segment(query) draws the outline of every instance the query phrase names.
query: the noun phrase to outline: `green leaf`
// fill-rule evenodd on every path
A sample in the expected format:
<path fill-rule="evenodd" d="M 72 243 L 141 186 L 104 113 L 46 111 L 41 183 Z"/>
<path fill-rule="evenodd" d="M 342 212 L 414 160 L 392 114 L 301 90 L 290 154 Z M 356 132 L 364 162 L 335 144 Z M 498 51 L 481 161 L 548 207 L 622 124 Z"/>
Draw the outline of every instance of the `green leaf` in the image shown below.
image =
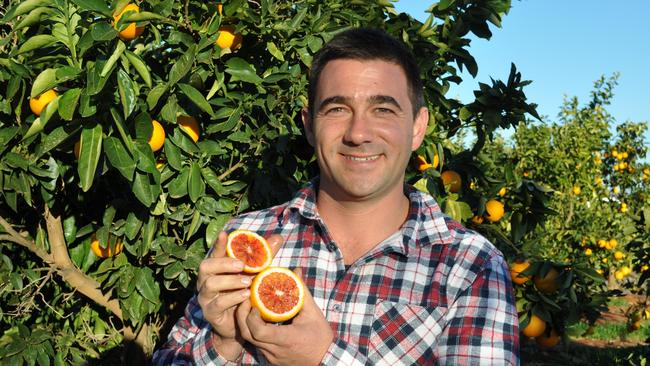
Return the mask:
<path fill-rule="evenodd" d="M 59 99 L 58 106 L 58 114 L 62 119 L 67 121 L 71 121 L 77 108 L 79 100 L 81 93 L 81 89 L 77 88 L 67 90 Z"/>
<path fill-rule="evenodd" d="M 124 146 L 121 140 L 111 136 L 106 138 L 104 144 L 104 151 L 109 161 L 113 167 L 117 168 L 120 172 L 127 180 L 132 182 L 136 164 Z"/>
<path fill-rule="evenodd" d="M 94 41 L 108 41 L 112 40 L 117 37 L 118 31 L 114 27 L 109 24 L 105 22 L 99 22 L 91 25 L 90 30 L 90 34 Z"/>
<path fill-rule="evenodd" d="M 168 185 L 168 192 L 171 198 L 180 198 L 188 194 L 188 184 L 190 173 L 190 168 L 185 166 L 180 172 Z"/>
<path fill-rule="evenodd" d="M 149 108 L 149 111 L 153 110 L 157 105 L 160 99 L 160 97 L 166 93 L 168 89 L 167 84 L 159 84 L 157 85 L 151 89 L 147 97 L 147 104 Z"/>
<path fill-rule="evenodd" d="M 50 9 L 46 7 L 38 7 L 30 12 L 25 16 L 20 19 L 15 25 L 12 30 L 13 32 L 17 32 L 22 29 L 30 26 L 40 22 L 42 17 L 43 19 L 45 14 L 50 13 Z"/>
<path fill-rule="evenodd" d="M 80 9 L 85 10 L 93 11 L 101 13 L 106 16 L 111 16 L 112 12 L 108 5 L 105 1 L 101 0 L 70 0 L 77 5 Z"/>
<path fill-rule="evenodd" d="M 201 173 L 201 169 L 198 163 L 194 162 L 191 166 L 191 169 L 188 182 L 188 191 L 191 201 L 195 202 L 201 197 L 205 194 L 205 184 L 202 179 Z"/>
<path fill-rule="evenodd" d="M 277 47 L 274 42 L 270 41 L 271 42 L 267 42 L 267 49 L 271 55 L 275 57 L 277 59 L 283 62 L 285 61 L 284 57 L 282 53 Z"/>
<path fill-rule="evenodd" d="M 236 81 L 239 80 L 257 85 L 262 83 L 262 79 L 257 75 L 254 67 L 242 58 L 235 57 L 230 59 L 226 63 L 227 68 L 225 72 L 233 76 L 232 81 Z"/>
<path fill-rule="evenodd" d="M 136 170 L 132 187 L 133 192 L 136 197 L 141 203 L 147 207 L 150 207 L 155 201 L 157 197 L 155 186 L 153 182 L 151 182 L 150 175 L 146 173 L 142 173 Z"/>
<path fill-rule="evenodd" d="M 40 7 L 45 6 L 51 5 L 53 3 L 49 0 L 27 0 L 18 2 L 18 5 L 8 11 L 2 19 L 2 23 L 7 23 L 19 16 L 29 13 L 33 10 Z M 4 5 L 3 8 L 7 8 Z"/>
<path fill-rule="evenodd" d="M 451 217 L 455 220 L 461 222 L 474 216 L 470 206 L 467 203 L 450 199 L 445 200 L 445 213 Z"/>
<path fill-rule="evenodd" d="M 20 54 L 28 52 L 45 47 L 50 46 L 58 42 L 59 42 L 57 38 L 51 35 L 40 34 L 32 37 L 22 44 L 18 50 L 11 53 L 14 57 Z"/>
<path fill-rule="evenodd" d="M 117 74 L 118 86 L 118 90 L 123 109 L 123 115 L 126 120 L 129 116 L 132 113 L 136 106 L 137 101 L 135 88 L 132 81 L 127 73 L 122 69 L 120 69 Z"/>
<path fill-rule="evenodd" d="M 48 152 L 57 147 L 71 136 L 77 133 L 79 126 L 63 125 L 65 126 L 60 126 L 54 129 L 48 134 L 43 138 L 43 142 L 38 147 L 36 156 L 32 159 L 35 161 Z"/>
<path fill-rule="evenodd" d="M 130 240 L 134 240 L 140 232 L 141 226 L 142 228 L 143 223 L 137 214 L 133 212 L 129 212 L 126 222 L 124 230 L 125 236 Z"/>
<path fill-rule="evenodd" d="M 48 90 L 53 88 L 57 83 L 56 78 L 56 69 L 49 68 L 42 71 L 36 78 L 34 82 L 30 93 L 30 97 L 33 98 L 37 97 L 44 92 Z"/>
<path fill-rule="evenodd" d="M 117 61 L 125 50 L 126 46 L 124 42 L 118 41 L 114 51 L 110 57 L 107 61 L 103 66 L 102 70 L 99 76 L 104 79 L 110 72 Z"/>
<path fill-rule="evenodd" d="M 196 55 L 196 44 L 192 44 L 182 56 L 177 60 L 176 60 L 171 68 L 168 79 L 168 88 L 174 85 L 184 77 L 191 69 L 191 67 L 194 62 Z"/>
<path fill-rule="evenodd" d="M 209 246 L 212 246 L 216 241 L 220 232 L 223 230 L 226 224 L 230 219 L 230 215 L 222 214 L 223 215 L 218 215 L 216 219 L 212 219 L 208 225 L 206 229 L 206 235 L 205 239 Z"/>
<path fill-rule="evenodd" d="M 185 96 L 186 96 L 198 107 L 205 112 L 213 116 L 214 114 L 211 106 L 202 94 L 195 88 L 188 84 L 178 84 L 179 87 Z"/>
<path fill-rule="evenodd" d="M 155 280 L 154 279 L 152 269 L 144 267 L 146 268 L 140 268 L 138 272 L 136 281 L 135 286 L 139 293 L 148 301 L 157 305 L 160 301 L 159 297 L 160 295 L 160 290 Z"/>
<path fill-rule="evenodd" d="M 150 89 L 152 85 L 152 82 L 149 70 L 146 65 L 139 56 L 127 50 L 124 54 L 127 58 L 134 67 L 145 83 Z"/>
<path fill-rule="evenodd" d="M 140 22 L 152 20 L 167 20 L 167 18 L 156 13 L 144 11 L 138 12 L 129 12 L 125 13 L 123 17 L 120 20 L 121 23 L 123 18 L 125 23 L 130 22 Z"/>
<path fill-rule="evenodd" d="M 101 154 L 103 134 L 102 127 L 100 124 L 96 124 L 92 127 L 87 127 L 83 128 L 81 136 L 81 143 L 80 156 L 77 169 L 79 175 L 81 187 L 84 192 L 88 191 L 92 185 L 97 167 Z"/>

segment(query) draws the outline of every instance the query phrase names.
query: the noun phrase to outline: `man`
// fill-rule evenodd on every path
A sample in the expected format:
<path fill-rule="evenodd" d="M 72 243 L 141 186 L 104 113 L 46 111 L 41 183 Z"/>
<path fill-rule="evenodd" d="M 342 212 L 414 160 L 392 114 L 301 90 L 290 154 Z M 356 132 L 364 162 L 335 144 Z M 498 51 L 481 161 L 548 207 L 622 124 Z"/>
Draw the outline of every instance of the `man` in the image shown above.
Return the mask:
<path fill-rule="evenodd" d="M 245 364 L 309 365 L 428 364 L 518 364 L 518 323 L 509 273 L 501 253 L 485 239 L 443 215 L 433 198 L 404 184 L 405 170 L 412 152 L 421 145 L 430 116 L 424 102 L 419 70 L 412 56 L 403 44 L 378 30 L 354 29 L 339 34 L 315 55 L 310 73 L 309 108 L 302 115 L 307 139 L 315 149 L 321 176 L 296 194 L 291 202 L 238 217 L 228 224 L 227 230 L 249 229 L 269 238 L 275 254 L 274 265 L 298 269 L 308 290 L 303 310 L 288 324 L 266 324 L 248 300 L 250 277 L 241 273 L 243 263 L 225 256 L 226 233 L 221 233 L 212 255 L 201 263 L 197 283 L 198 294 L 190 300 L 185 314 L 171 331 L 168 342 L 153 356 L 156 363 L 226 364 L 230 362 Z"/>

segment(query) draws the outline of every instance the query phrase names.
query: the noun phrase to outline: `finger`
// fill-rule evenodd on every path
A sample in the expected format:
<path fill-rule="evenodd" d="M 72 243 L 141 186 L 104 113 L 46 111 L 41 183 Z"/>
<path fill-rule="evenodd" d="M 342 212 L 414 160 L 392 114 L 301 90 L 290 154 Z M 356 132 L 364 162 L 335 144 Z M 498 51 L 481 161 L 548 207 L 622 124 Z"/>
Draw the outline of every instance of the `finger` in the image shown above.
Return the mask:
<path fill-rule="evenodd" d="M 241 290 L 228 292 L 222 292 L 208 300 L 204 299 L 199 299 L 199 304 L 203 304 L 207 311 L 211 315 L 215 315 L 220 314 L 231 308 L 232 308 L 245 301 L 249 298 L 250 294 L 249 289 L 245 289 Z"/>
<path fill-rule="evenodd" d="M 220 293 L 236 291 L 242 289 L 246 289 L 250 286 L 252 279 L 249 275 L 234 275 L 208 276 L 199 289 L 199 295 L 205 298 L 210 299 Z"/>
<path fill-rule="evenodd" d="M 246 319 L 249 314 L 251 310 L 251 306 L 250 299 L 242 301 L 239 305 L 236 310 L 235 317 L 240 331 L 240 335 L 243 339 L 253 343 L 253 338 L 248 327 L 246 323 Z"/>
<path fill-rule="evenodd" d="M 301 268 L 296 268 L 292 271 L 303 281 L 304 297 L 304 302 L 303 307 L 294 319 L 294 321 L 299 320 L 299 317 L 308 317 L 311 315 L 316 314 L 320 316 L 324 316 L 321 310 L 316 303 L 311 293 L 305 284 L 302 278 L 302 272 Z"/>
<path fill-rule="evenodd" d="M 268 347 L 268 344 L 273 344 L 280 343 L 283 341 L 277 337 L 275 332 L 279 326 L 273 323 L 268 323 L 261 318 L 261 314 L 257 308 L 253 307 L 245 318 L 245 323 L 251 335 L 251 343 L 252 343 L 259 347 Z"/>
<path fill-rule="evenodd" d="M 202 288 L 206 280 L 214 276 L 235 273 L 242 273 L 244 265 L 242 261 L 226 257 L 220 257 L 218 258 L 205 258 L 199 265 L 199 271 L 197 281 L 197 291 L 201 291 Z"/>
<path fill-rule="evenodd" d="M 215 257 L 224 257 L 226 254 L 227 236 L 226 232 L 222 231 L 221 231 L 215 243 L 213 244 L 212 251 L 209 256 L 214 258 Z"/>
<path fill-rule="evenodd" d="M 275 256 L 280 249 L 284 243 L 284 240 L 282 236 L 278 234 L 273 234 L 267 238 L 266 239 L 270 246 L 272 254 L 272 257 L 276 257 Z"/>

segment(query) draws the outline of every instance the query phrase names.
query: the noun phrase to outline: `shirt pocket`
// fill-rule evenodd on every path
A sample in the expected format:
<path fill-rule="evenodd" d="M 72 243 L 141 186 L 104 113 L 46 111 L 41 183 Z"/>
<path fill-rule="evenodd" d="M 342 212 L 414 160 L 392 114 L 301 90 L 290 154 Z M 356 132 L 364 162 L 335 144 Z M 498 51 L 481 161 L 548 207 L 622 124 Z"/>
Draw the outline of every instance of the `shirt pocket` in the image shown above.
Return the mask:
<path fill-rule="evenodd" d="M 429 308 L 411 304 L 384 300 L 379 300 L 375 305 L 369 343 L 369 359 L 376 365 L 436 365 L 435 354 L 438 338 L 444 327 L 444 317 L 448 308 L 440 306 Z"/>

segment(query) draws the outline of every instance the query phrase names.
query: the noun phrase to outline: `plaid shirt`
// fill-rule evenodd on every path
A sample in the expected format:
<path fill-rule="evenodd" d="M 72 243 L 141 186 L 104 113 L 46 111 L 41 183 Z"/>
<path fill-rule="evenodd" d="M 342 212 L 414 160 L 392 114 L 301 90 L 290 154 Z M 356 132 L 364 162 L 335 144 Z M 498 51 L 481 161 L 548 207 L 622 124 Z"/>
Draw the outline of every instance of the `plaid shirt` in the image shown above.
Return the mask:
<path fill-rule="evenodd" d="M 273 261 L 273 265 L 291 268 L 301 267 L 305 283 L 335 332 L 336 340 L 330 346 L 322 361 L 326 365 L 427 365 L 438 364 L 457 365 L 474 364 L 514 365 L 519 363 L 518 318 L 508 268 L 501 253 L 483 237 L 445 216 L 432 197 L 411 187 L 405 187 L 411 206 L 407 219 L 399 231 L 379 244 L 346 269 L 342 256 L 317 211 L 314 188 L 313 183 L 298 192 L 292 200 L 282 205 L 240 216 L 230 221 L 227 230 L 238 228 L 252 230 L 266 237 L 272 234 L 281 234 L 285 242 Z M 193 364 L 201 365 L 234 364 L 219 356 L 212 347 L 212 332 L 194 296 L 189 302 L 184 315 L 173 328 L 166 344 L 154 354 L 154 365 Z M 267 364 L 262 354 L 248 343 L 240 364 Z"/>

